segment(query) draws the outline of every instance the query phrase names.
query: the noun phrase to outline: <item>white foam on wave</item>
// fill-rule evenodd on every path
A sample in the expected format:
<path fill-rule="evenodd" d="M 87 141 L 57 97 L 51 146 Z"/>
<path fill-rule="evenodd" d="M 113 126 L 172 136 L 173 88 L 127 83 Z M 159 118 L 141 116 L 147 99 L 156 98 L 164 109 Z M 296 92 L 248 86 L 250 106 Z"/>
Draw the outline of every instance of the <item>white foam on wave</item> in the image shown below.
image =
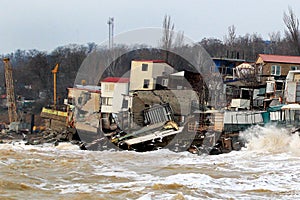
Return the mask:
<path fill-rule="evenodd" d="M 56 149 L 63 150 L 80 150 L 79 146 L 77 145 L 72 144 L 67 142 L 62 142 L 64 143 L 60 143 L 56 146 L 55 147 Z"/>
<path fill-rule="evenodd" d="M 298 192 L 300 187 L 298 168 L 300 162 L 300 158 L 285 152 L 273 154 L 263 154 L 252 151 L 255 150 L 265 150 L 265 146 L 261 144 L 253 144 L 251 152 L 249 144 L 259 138 L 263 141 L 265 136 L 272 143 L 280 146 L 289 145 L 289 149 L 283 149 L 280 151 L 289 151 L 293 148 L 299 147 L 299 136 L 296 134 L 291 135 L 286 130 L 286 137 L 290 137 L 290 140 L 280 142 L 281 138 L 280 134 L 273 133 L 275 129 L 279 133 L 283 134 L 283 130 L 277 128 L 268 130 L 258 128 L 252 130 L 254 134 L 248 134 L 248 149 L 215 156 L 199 156 L 185 152 L 177 153 L 164 149 L 156 151 L 143 153 L 123 151 L 105 151 L 101 152 L 83 151 L 73 151 L 73 146 L 69 143 L 56 146 L 43 147 L 20 144 L 7 144 L 13 149 L 22 150 L 22 148 L 34 148 L 38 149 L 38 154 L 67 158 L 73 157 L 88 166 L 87 168 L 75 168 L 70 165 L 72 173 L 61 174 L 59 179 L 46 179 L 32 186 L 45 190 L 59 190 L 59 194 L 96 192 L 107 193 L 112 193 L 123 190 L 125 194 L 134 193 L 139 195 L 138 199 L 179 199 L 182 197 L 186 199 L 198 199 L 205 195 L 209 194 L 217 199 L 228 199 L 232 198 L 241 199 L 246 198 L 261 199 L 263 192 L 274 192 L 282 194 L 295 191 Z M 96 175 L 97 179 L 91 179 L 94 181 L 82 181 L 82 178 L 92 178 Z M 190 191 L 178 194 L 176 190 Z M 69 165 L 58 165 L 56 166 L 65 167 Z M 278 139 L 270 139 L 271 136 Z M 154 187 L 156 183 L 159 187 Z M 171 185 L 175 185 L 174 189 Z M 13 161 L 8 160 L 8 163 Z"/>
<path fill-rule="evenodd" d="M 172 200 L 179 200 L 184 199 L 193 200 L 197 200 L 200 198 L 195 198 L 191 196 L 187 195 L 185 195 L 181 192 L 177 192 L 177 194 L 173 194 L 161 193 L 150 192 L 138 198 L 137 200 L 151 200 L 155 199 Z"/>
<path fill-rule="evenodd" d="M 27 145 L 25 141 L 11 141 L 13 142 L 0 144 L 0 149 L 3 150 L 7 150 L 22 151 L 26 150 L 31 151 L 29 150 L 46 151 L 67 150 L 80 150 L 79 146 L 69 143 L 59 143 L 56 147 L 54 144 L 50 143 L 46 143 L 38 145 Z"/>
<path fill-rule="evenodd" d="M 248 129 L 240 134 L 240 138 L 241 137 L 246 140 L 246 149 L 248 150 L 260 152 L 279 153 L 290 152 L 298 154 L 300 154 L 300 138 L 298 133 L 296 133 L 292 134 L 289 130 L 284 128 L 280 128 L 273 126 L 262 127 L 258 126 L 254 126 L 254 127 Z"/>

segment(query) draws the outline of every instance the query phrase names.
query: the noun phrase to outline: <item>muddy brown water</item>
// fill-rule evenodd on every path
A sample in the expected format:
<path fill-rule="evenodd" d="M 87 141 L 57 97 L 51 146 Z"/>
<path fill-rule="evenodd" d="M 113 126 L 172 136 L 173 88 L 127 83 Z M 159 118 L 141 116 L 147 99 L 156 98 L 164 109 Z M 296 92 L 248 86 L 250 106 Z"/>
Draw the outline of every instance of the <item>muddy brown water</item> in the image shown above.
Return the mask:
<path fill-rule="evenodd" d="M 67 143 L 62 143 L 57 146 L 48 145 L 38 146 L 25 145 L 19 141 L 9 144 L 0 144 L 0 199 L 59 199 L 63 200 L 84 199 L 168 199 L 172 200 L 177 199 L 299 199 L 300 195 L 300 140 L 298 135 L 288 135 L 277 129 L 254 130 L 249 132 L 248 136 L 252 134 L 246 148 L 239 151 L 213 156 L 191 154 L 187 152 L 177 153 L 162 149 L 157 151 L 140 153 L 129 151 L 79 151 L 78 146 Z"/>

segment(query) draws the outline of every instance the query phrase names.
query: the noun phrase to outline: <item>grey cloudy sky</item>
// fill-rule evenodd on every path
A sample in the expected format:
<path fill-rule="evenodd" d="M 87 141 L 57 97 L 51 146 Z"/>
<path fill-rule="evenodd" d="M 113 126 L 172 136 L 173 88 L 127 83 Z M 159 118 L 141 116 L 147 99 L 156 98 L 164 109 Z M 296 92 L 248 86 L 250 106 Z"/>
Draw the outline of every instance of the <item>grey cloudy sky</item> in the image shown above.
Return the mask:
<path fill-rule="evenodd" d="M 174 22 L 176 31 L 184 31 L 185 35 L 195 41 L 199 41 L 205 37 L 210 37 L 222 39 L 227 32 L 228 26 L 235 25 L 236 29 L 237 35 L 243 35 L 246 33 L 258 33 L 268 40 L 268 33 L 280 31 L 283 36 L 285 27 L 282 19 L 283 13 L 288 10 L 289 5 L 293 9 L 298 17 L 300 17 L 300 0 L 294 0 L 186 0 L 118 0 L 112 0 L 108 1 L 100 0 L 1 0 L 0 23 L 0 54 L 13 52 L 17 49 L 27 50 L 32 49 L 51 51 L 57 47 L 72 43 L 81 44 L 85 44 L 89 42 L 93 42 L 99 44 L 108 39 L 108 27 L 107 22 L 109 17 L 114 17 L 115 21 L 115 34 L 146 27 L 161 27 L 163 19 L 166 14 L 171 16 L 172 22 Z"/>

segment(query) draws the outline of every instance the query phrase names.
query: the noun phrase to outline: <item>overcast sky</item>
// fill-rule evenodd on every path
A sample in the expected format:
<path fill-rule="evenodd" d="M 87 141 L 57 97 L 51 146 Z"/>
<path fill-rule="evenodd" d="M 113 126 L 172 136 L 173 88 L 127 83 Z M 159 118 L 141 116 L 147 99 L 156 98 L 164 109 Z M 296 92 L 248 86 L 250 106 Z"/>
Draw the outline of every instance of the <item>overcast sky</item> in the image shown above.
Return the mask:
<path fill-rule="evenodd" d="M 107 22 L 109 17 L 114 17 L 115 21 L 115 34 L 123 33 L 130 30 L 148 27 L 162 27 L 162 22 L 165 15 L 170 15 L 176 31 L 184 31 L 184 34 L 195 41 L 199 41 L 205 37 L 210 38 L 218 38 L 222 40 L 227 31 L 229 26 L 235 25 L 236 29 L 237 35 L 243 35 L 247 33 L 259 33 L 264 39 L 268 39 L 268 33 L 280 31 L 283 36 L 285 27 L 282 19 L 284 11 L 287 11 L 289 6 L 293 9 L 299 19 L 300 15 L 300 0 L 179 0 L 112 0 L 108 1 L 100 0 L 1 0 L 0 23 L 0 54 L 9 53 L 19 49 L 25 50 L 34 49 L 49 51 L 53 50 L 57 47 L 72 43 L 81 44 L 92 42 L 99 44 L 108 39 L 108 26 Z"/>

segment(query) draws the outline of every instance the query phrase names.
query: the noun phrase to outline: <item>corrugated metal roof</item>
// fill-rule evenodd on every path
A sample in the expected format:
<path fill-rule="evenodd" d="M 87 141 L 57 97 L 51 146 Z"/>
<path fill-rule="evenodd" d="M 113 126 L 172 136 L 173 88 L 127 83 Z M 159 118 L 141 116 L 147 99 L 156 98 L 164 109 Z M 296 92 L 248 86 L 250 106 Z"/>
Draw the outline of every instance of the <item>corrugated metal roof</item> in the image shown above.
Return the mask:
<path fill-rule="evenodd" d="M 121 83 L 128 83 L 130 79 L 129 78 L 115 77 L 108 77 L 104 79 L 100 82 L 106 82 Z"/>
<path fill-rule="evenodd" d="M 292 56 L 276 55 L 260 54 L 259 53 L 259 57 L 261 57 L 261 59 L 265 62 L 283 63 L 289 63 L 296 64 L 300 64 L 300 56 Z"/>

